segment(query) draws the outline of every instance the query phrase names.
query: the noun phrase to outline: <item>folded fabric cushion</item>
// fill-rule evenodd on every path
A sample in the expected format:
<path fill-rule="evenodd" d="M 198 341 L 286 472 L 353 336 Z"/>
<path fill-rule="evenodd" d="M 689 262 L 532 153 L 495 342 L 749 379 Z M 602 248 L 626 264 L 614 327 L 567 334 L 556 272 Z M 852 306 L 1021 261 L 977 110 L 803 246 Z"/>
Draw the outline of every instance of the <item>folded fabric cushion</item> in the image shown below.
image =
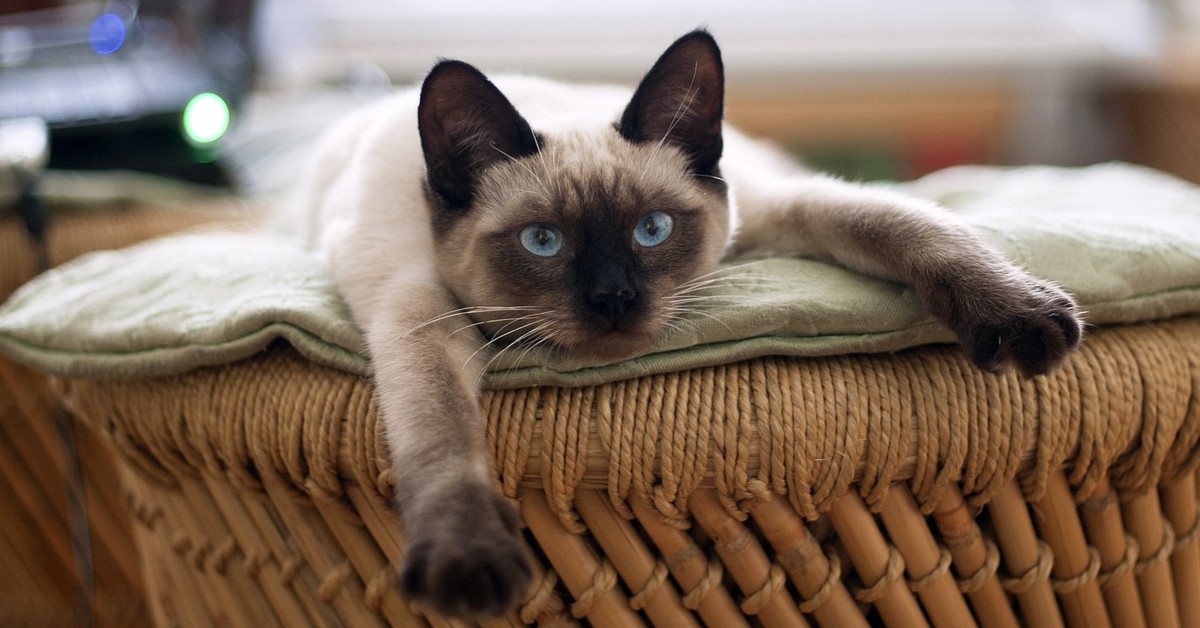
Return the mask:
<path fill-rule="evenodd" d="M 101 378 L 136 378 L 170 374 L 245 358 L 282 337 L 311 360 L 365 375 L 371 371 L 363 343 L 320 258 L 290 239 L 266 233 L 205 233 L 168 238 L 117 251 L 95 253 L 48 272 L 20 289 L 0 310 L 0 347 L 20 360 L 59 375 Z M 1034 274 L 1058 282 L 1079 299 L 1090 325 L 1136 322 L 1200 311 L 1200 188 L 1145 168 L 1113 163 L 1078 169 L 955 167 L 897 187 L 913 195 L 934 199 L 958 214 L 986 240 Z M 953 341 L 953 335 L 921 310 L 910 287 L 874 279 L 813 260 L 775 258 L 730 264 L 710 291 L 712 304 L 667 332 L 645 355 L 609 365 L 539 349 L 508 351 L 492 365 L 488 383 L 493 389 L 540 385 L 584 385 L 770 355 L 808 356 L 895 351 L 919 345 Z"/>

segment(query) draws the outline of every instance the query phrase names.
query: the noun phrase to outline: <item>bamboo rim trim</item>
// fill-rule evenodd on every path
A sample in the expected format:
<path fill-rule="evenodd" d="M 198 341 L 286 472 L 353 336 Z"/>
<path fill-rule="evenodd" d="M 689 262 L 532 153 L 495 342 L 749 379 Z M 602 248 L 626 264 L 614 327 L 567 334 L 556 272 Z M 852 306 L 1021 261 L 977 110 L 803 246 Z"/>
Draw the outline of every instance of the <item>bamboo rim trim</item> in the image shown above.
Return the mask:
<path fill-rule="evenodd" d="M 877 581 L 870 585 L 861 587 L 854 587 L 851 592 L 858 601 L 867 604 L 876 602 L 887 593 L 889 588 L 901 578 L 905 567 L 904 559 L 894 547 L 888 546 L 887 553 L 886 569 L 884 573 Z"/>
<path fill-rule="evenodd" d="M 1140 575 L 1149 568 L 1164 561 L 1177 549 L 1174 532 L 1168 521 L 1164 518 L 1162 522 L 1162 541 L 1160 547 L 1151 555 L 1144 559 L 1137 560 L 1134 566 L 1135 574 Z M 1136 547 L 1136 540 L 1133 545 Z"/>
<path fill-rule="evenodd" d="M 1096 581 L 1100 571 L 1100 557 L 1098 551 L 1093 547 L 1089 546 L 1087 550 L 1088 562 L 1083 571 L 1077 575 L 1065 578 L 1051 578 L 1051 585 L 1056 592 L 1061 594 L 1070 593 L 1077 591 L 1089 583 Z"/>
<path fill-rule="evenodd" d="M 951 565 L 952 557 L 948 549 L 941 547 L 938 552 L 938 561 L 933 570 L 923 576 L 909 581 L 909 587 L 912 592 L 919 593 L 928 590 L 935 581 L 948 573 Z"/>
<path fill-rule="evenodd" d="M 707 569 L 700 581 L 696 584 L 694 588 L 686 593 L 681 600 L 686 609 L 697 610 L 702 602 L 710 591 L 720 583 L 724 573 L 723 568 L 720 562 L 715 560 L 711 560 L 707 562 Z"/>
<path fill-rule="evenodd" d="M 1054 553 L 1047 544 L 1039 540 L 1037 558 L 1035 565 L 1019 576 L 1003 578 L 1001 582 L 1005 590 L 1011 593 L 1018 594 L 1027 592 L 1040 582 L 1047 581 L 1053 565 Z"/>
<path fill-rule="evenodd" d="M 1195 508 L 1193 515 L 1194 519 L 1191 527 L 1186 532 L 1175 537 L 1175 546 L 1172 551 L 1177 551 L 1187 546 L 1196 541 L 1197 537 L 1200 536 L 1200 508 Z"/>
<path fill-rule="evenodd" d="M 1102 588 L 1107 588 L 1110 582 L 1131 571 L 1134 567 L 1137 561 L 1137 557 L 1140 549 L 1136 539 L 1132 535 L 1126 534 L 1125 536 L 1126 550 L 1122 560 L 1109 570 L 1100 572 L 1097 577 L 1098 582 Z"/>
<path fill-rule="evenodd" d="M 984 563 L 971 575 L 957 580 L 960 590 L 964 593 L 974 593 L 980 591 L 986 584 L 989 579 L 995 576 L 1000 562 L 999 550 L 995 542 L 989 539 L 985 544 L 986 551 Z"/>

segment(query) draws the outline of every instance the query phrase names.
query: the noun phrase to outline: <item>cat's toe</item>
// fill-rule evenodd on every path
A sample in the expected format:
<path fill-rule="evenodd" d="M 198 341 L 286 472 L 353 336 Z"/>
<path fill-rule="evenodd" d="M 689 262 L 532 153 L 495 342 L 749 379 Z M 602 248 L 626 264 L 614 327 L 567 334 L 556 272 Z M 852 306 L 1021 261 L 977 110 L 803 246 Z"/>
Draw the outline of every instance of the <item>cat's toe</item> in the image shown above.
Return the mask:
<path fill-rule="evenodd" d="M 508 504 L 503 504 L 494 515 L 481 511 L 475 521 L 437 530 L 410 544 L 400 574 L 400 588 L 409 599 L 446 617 L 476 620 L 485 620 L 501 616 L 515 609 L 527 592 L 532 581 L 533 572 L 516 529 L 508 523 L 516 514 Z M 513 512 L 500 512 L 505 508 Z"/>
<path fill-rule="evenodd" d="M 469 619 L 485 619 L 498 617 L 514 609 L 521 600 L 532 579 L 532 571 L 519 546 L 507 539 L 494 538 L 489 541 L 477 537 L 459 542 L 433 541 L 413 546 L 400 574 L 401 589 L 410 599 L 446 617 Z"/>
<path fill-rule="evenodd" d="M 1051 285 L 1038 283 L 1030 286 L 1023 302 L 1010 314 L 998 320 L 991 320 L 973 325 L 962 334 L 963 345 L 972 361 L 984 370 L 997 373 L 1010 363 L 1023 375 L 1027 377 L 1046 374 L 1058 367 L 1079 345 L 1083 332 L 1083 324 L 1074 300 L 1064 292 Z"/>
<path fill-rule="evenodd" d="M 1049 316 L 1023 321 L 1018 324 L 1007 351 L 1018 370 L 1026 377 L 1046 374 L 1061 364 L 1079 343 L 1080 328 L 1076 319 L 1056 316 Z"/>
<path fill-rule="evenodd" d="M 1002 341 L 1004 330 L 998 326 L 990 325 L 970 326 L 965 332 L 960 333 L 960 342 L 964 350 L 975 365 L 985 371 L 995 373 L 1002 371 L 1005 362 Z"/>
<path fill-rule="evenodd" d="M 1010 351 L 1012 360 L 1024 376 L 1045 375 L 1061 364 L 1079 346 L 1083 333 L 1083 323 L 1076 303 L 1068 294 L 1051 284 L 1037 283 L 1029 298 L 1027 315 L 1017 322 Z"/>

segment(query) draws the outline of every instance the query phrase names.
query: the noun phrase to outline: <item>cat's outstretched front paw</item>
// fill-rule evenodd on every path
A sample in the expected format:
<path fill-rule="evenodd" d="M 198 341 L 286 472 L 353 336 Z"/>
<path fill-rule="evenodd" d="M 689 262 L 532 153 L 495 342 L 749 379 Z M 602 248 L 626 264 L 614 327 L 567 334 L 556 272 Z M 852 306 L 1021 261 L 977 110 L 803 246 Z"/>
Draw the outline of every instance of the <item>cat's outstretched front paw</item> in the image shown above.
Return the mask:
<path fill-rule="evenodd" d="M 454 497 L 456 504 L 410 524 L 410 542 L 400 574 L 400 588 L 409 599 L 446 617 L 479 621 L 496 618 L 515 609 L 530 587 L 533 572 L 520 538 L 518 513 L 506 499 L 483 487 L 486 494 L 480 495 L 478 490 L 466 490 Z"/>
<path fill-rule="evenodd" d="M 996 291 L 978 286 L 960 285 L 954 294 L 944 294 L 933 300 L 953 304 L 944 318 L 957 333 L 966 353 L 978 367 L 996 373 L 1011 364 L 1027 377 L 1048 373 L 1061 364 L 1080 343 L 1083 327 L 1078 307 L 1072 297 L 1054 285 L 1022 274 Z"/>

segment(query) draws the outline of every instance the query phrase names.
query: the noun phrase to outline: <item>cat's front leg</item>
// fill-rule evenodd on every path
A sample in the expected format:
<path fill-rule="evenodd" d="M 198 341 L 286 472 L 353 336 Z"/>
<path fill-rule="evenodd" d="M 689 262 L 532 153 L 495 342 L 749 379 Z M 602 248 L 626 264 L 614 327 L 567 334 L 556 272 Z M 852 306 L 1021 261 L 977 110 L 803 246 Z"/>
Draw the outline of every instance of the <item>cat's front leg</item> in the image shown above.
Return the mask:
<path fill-rule="evenodd" d="M 485 449 L 483 421 L 478 400 L 478 379 L 483 361 L 482 338 L 461 315 L 413 329 L 415 318 L 400 323 L 386 316 L 367 324 L 367 338 L 376 372 L 376 386 L 387 440 L 396 474 L 396 495 L 408 542 L 400 577 L 401 590 L 411 599 L 448 617 L 478 620 L 493 618 L 515 609 L 532 581 L 532 570 L 521 539 L 519 515 L 513 505 L 493 489 L 490 463 Z M 402 293 L 411 299 L 415 294 L 409 290 Z M 426 320 L 436 315 L 430 311 Z"/>
<path fill-rule="evenodd" d="M 857 271 L 913 285 L 923 306 L 956 333 L 968 356 L 981 368 L 995 372 L 1010 364 L 1028 376 L 1046 373 L 1056 367 L 1079 345 L 1083 328 L 1073 297 L 1051 283 L 1032 276 L 994 252 L 949 213 L 931 203 L 886 190 L 857 186 L 823 176 L 798 175 L 751 188 L 738 197 L 742 205 L 742 228 L 733 253 L 740 255 L 799 255 L 830 259 Z"/>

